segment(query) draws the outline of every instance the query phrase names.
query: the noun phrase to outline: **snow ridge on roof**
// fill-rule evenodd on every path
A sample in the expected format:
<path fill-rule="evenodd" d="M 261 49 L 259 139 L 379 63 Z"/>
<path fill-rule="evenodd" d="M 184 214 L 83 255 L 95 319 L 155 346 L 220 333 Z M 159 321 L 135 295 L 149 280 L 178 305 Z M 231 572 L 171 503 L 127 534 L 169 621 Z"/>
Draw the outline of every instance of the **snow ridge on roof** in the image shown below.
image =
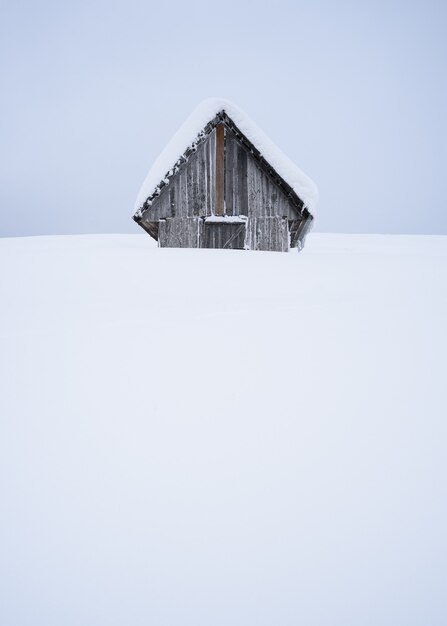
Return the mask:
<path fill-rule="evenodd" d="M 229 116 L 240 130 L 300 198 L 315 218 L 315 209 L 318 199 L 318 189 L 314 182 L 285 155 L 250 118 L 246 113 L 229 101 L 221 98 L 208 98 L 200 103 L 172 138 L 152 166 L 138 194 L 135 205 L 135 211 L 139 210 L 147 199 L 167 176 L 169 172 L 181 156 L 194 142 L 205 126 L 215 118 L 217 114 L 223 111 Z"/>

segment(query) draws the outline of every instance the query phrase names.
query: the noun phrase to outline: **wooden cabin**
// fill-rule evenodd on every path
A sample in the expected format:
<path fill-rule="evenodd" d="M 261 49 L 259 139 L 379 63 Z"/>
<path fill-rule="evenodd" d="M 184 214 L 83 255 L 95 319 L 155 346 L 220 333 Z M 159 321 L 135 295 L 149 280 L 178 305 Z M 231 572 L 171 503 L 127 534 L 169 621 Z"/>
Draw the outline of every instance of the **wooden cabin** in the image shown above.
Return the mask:
<path fill-rule="evenodd" d="M 314 217 L 314 208 L 318 194 L 315 184 L 285 156 L 243 112 L 228 101 L 211 99 L 203 102 L 178 132 L 151 169 L 138 196 L 134 219 L 162 247 L 214 248 L 285 251 L 291 248 L 301 249 Z"/>

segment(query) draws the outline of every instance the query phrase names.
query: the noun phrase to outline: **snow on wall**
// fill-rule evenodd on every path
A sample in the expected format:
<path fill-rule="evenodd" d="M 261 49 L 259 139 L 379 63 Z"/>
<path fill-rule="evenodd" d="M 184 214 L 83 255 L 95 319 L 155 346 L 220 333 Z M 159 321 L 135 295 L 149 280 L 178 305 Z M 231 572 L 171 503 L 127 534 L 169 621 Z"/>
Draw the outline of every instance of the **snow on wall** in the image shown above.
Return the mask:
<path fill-rule="evenodd" d="M 179 158 L 195 140 L 204 127 L 221 111 L 225 111 L 235 124 L 300 198 L 315 218 L 315 209 L 318 199 L 318 189 L 314 182 L 286 156 L 250 118 L 247 114 L 234 104 L 227 100 L 219 98 L 210 98 L 202 101 L 199 105 L 179 129 L 153 164 L 138 194 L 135 205 L 135 211 L 141 208 L 146 199 L 150 196 Z"/>

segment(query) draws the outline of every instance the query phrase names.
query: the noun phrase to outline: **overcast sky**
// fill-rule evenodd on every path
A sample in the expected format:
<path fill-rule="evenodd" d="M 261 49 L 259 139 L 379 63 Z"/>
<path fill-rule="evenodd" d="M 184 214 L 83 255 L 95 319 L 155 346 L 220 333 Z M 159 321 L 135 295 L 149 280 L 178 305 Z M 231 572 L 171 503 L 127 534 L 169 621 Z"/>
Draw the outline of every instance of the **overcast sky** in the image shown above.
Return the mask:
<path fill-rule="evenodd" d="M 321 196 L 315 230 L 324 232 L 447 233 L 446 188 L 447 141 L 446 52 L 447 2 L 430 0 L 350 2 L 298 1 L 201 1 L 79 0 L 75 2 L 11 0 L 2 2 L 0 27 L 1 69 L 0 129 L 1 133 L 0 202 L 0 236 L 102 232 L 142 232 L 131 219 L 135 197 L 151 163 L 190 112 L 204 97 L 219 96 L 235 101 L 318 184 Z"/>

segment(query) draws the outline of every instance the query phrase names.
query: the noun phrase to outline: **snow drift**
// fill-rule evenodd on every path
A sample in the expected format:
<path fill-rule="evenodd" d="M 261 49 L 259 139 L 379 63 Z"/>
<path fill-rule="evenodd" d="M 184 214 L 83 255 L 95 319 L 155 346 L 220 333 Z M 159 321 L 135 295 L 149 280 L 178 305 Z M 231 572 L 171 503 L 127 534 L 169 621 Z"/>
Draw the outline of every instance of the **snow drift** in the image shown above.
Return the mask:
<path fill-rule="evenodd" d="M 445 391 L 447 238 L 310 235 L 305 255 L 151 248 L 147 235 L 0 239 L 1 338 L 0 345 L 0 556 L 0 623 L 15 626 L 121 626 L 125 624 L 167 626 L 297 626 L 365 626 L 442 624 L 447 621 L 445 532 L 446 520 L 446 396 Z"/>

